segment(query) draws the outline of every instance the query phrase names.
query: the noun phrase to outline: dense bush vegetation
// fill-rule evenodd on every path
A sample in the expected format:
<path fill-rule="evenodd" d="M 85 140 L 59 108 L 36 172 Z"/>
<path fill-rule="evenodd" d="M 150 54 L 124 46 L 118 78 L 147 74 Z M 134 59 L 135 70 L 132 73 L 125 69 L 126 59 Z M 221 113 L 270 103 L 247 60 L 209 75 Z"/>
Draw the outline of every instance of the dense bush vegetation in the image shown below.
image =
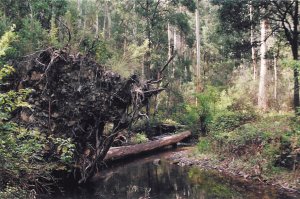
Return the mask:
<path fill-rule="evenodd" d="M 50 188 L 43 183 L 53 181 L 51 174 L 51 171 L 59 169 L 66 169 L 68 164 L 72 163 L 72 159 L 74 147 L 71 140 L 57 137 L 56 138 L 42 134 L 36 128 L 28 128 L 21 126 L 15 121 L 12 120 L 14 111 L 22 107 L 30 108 L 29 104 L 25 102 L 28 95 L 31 91 L 27 89 L 21 89 L 17 91 L 10 90 L 6 92 L 0 93 L 0 163 L 0 198 L 21 198 L 34 197 L 36 188 L 44 191 Z M 12 50 L 11 44 L 17 37 L 13 29 L 4 34 L 0 40 L 0 85 L 5 85 L 5 79 L 14 72 L 14 68 L 5 64 L 6 52 L 11 52 Z M 51 148 L 55 150 L 50 152 Z"/>

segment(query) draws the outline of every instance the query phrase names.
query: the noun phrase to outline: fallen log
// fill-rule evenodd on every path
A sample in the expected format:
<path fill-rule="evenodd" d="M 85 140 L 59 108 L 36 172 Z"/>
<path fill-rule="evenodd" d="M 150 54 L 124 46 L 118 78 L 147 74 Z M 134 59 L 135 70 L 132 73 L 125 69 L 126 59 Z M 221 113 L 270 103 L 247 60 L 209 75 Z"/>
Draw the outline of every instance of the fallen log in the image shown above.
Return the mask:
<path fill-rule="evenodd" d="M 184 131 L 186 132 L 179 133 L 177 134 L 164 137 L 157 140 L 147 142 L 147 143 L 138 144 L 129 146 L 115 147 L 111 147 L 107 153 L 104 159 L 105 160 L 114 160 L 124 158 L 130 156 L 136 155 L 144 152 L 148 152 L 157 149 L 161 148 L 166 146 L 175 144 L 187 138 L 191 135 L 191 131 Z"/>

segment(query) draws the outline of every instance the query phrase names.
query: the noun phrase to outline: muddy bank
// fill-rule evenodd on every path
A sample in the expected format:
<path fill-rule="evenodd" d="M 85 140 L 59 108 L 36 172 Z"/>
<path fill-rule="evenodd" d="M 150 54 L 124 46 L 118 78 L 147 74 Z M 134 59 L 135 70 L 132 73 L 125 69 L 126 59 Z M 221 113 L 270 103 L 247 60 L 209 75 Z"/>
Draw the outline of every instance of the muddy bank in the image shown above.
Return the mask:
<path fill-rule="evenodd" d="M 274 177 L 274 178 L 267 179 L 262 175 L 256 175 L 254 170 L 252 174 L 245 171 L 245 170 L 229 167 L 229 164 L 235 161 L 234 158 L 230 160 L 226 159 L 222 160 L 218 160 L 208 155 L 196 155 L 195 152 L 196 148 L 190 147 L 184 150 L 170 154 L 170 155 L 167 159 L 173 164 L 178 165 L 182 167 L 196 167 L 205 170 L 214 171 L 229 179 L 236 182 L 236 183 L 241 184 L 248 189 L 252 190 L 261 189 L 272 189 L 276 190 L 276 192 L 280 193 L 284 193 L 294 198 L 300 198 L 300 191 L 299 186 L 295 186 L 291 185 L 287 179 L 281 179 L 278 175 L 278 178 Z M 298 181 L 299 184 L 299 178 Z"/>

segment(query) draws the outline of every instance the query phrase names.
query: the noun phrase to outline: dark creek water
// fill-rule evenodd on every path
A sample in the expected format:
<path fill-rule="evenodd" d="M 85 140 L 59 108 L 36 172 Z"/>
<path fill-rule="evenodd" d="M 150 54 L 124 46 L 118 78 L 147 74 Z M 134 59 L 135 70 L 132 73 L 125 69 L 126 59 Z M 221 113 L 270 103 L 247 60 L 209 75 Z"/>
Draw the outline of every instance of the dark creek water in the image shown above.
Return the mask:
<path fill-rule="evenodd" d="M 267 199 L 284 198 L 293 198 L 278 192 L 269 188 L 256 187 L 246 188 L 239 184 L 217 174 L 217 173 L 201 170 L 197 168 L 185 167 L 181 167 L 169 163 L 160 156 L 153 156 L 140 160 L 136 160 L 129 163 L 125 163 L 121 166 L 114 167 L 103 171 L 94 178 L 92 183 L 87 187 L 66 192 L 63 196 L 56 196 L 55 199 L 81 199 L 85 198 L 92 199 L 144 199 L 148 198 L 155 199 L 187 199 L 185 198 L 196 199 L 225 198 L 244 198 L 263 198 Z M 162 161 L 157 161 L 157 158 L 162 158 Z"/>

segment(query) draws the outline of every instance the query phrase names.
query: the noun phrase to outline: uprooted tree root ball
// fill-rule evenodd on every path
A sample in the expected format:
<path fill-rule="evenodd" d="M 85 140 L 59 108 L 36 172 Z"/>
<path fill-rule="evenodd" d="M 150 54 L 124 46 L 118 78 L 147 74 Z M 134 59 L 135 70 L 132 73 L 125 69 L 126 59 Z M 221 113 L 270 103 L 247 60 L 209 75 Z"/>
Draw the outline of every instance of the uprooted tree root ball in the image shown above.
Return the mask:
<path fill-rule="evenodd" d="M 142 107 L 148 104 L 150 97 L 164 90 L 156 85 L 159 81 L 141 81 L 137 75 L 132 75 L 130 78 L 126 79 L 98 64 L 87 56 L 71 54 L 66 50 L 57 50 L 50 48 L 46 50 L 30 56 L 26 69 L 19 67 L 18 74 L 22 77 L 22 81 L 19 83 L 18 88 L 31 88 L 32 91 L 28 99 L 32 109 L 27 108 L 20 111 L 20 115 L 21 121 L 29 127 L 37 127 L 42 132 L 48 135 L 59 136 L 72 139 L 76 146 L 75 155 L 74 159 L 75 163 L 74 168 L 80 169 L 80 176 L 79 183 L 85 182 L 94 173 L 97 166 L 101 163 L 115 138 L 120 131 L 126 128 L 135 120 L 144 115 L 141 111 Z"/>

